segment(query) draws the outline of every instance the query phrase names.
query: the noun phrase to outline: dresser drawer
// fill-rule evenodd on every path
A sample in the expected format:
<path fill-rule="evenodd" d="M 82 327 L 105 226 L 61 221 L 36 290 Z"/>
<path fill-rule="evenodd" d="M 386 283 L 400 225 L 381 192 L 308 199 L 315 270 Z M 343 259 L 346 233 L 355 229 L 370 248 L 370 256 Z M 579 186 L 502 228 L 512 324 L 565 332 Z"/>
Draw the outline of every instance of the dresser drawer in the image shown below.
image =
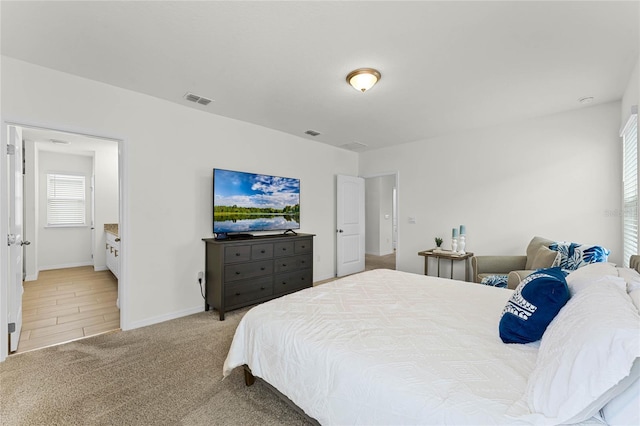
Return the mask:
<path fill-rule="evenodd" d="M 312 286 L 312 269 L 307 269 L 299 271 L 284 274 L 280 274 L 276 276 L 274 283 L 273 291 L 274 295 L 280 295 L 295 291 Z"/>
<path fill-rule="evenodd" d="M 313 244 L 312 240 L 308 239 L 310 240 L 296 241 L 295 240 L 294 248 L 295 254 L 311 253 L 313 248 Z"/>
<path fill-rule="evenodd" d="M 251 257 L 253 260 L 268 259 L 273 258 L 273 244 L 269 243 L 270 244 L 258 244 L 251 246 Z"/>
<path fill-rule="evenodd" d="M 247 245 L 225 247 L 224 252 L 225 253 L 224 258 L 224 263 L 233 263 L 247 261 L 251 259 L 251 246 Z"/>
<path fill-rule="evenodd" d="M 236 281 L 259 276 L 268 275 L 273 273 L 273 260 L 268 260 L 266 261 L 262 261 L 238 264 L 230 265 L 225 266 L 225 282 Z"/>
<path fill-rule="evenodd" d="M 312 259 L 310 255 L 302 255 L 300 256 L 294 256 L 283 258 L 278 258 L 274 263 L 274 267 L 275 273 L 287 272 L 302 269 L 309 268 L 311 263 Z"/>
<path fill-rule="evenodd" d="M 292 241 L 287 241 L 285 242 L 279 242 L 274 244 L 274 256 L 276 257 L 293 255 L 294 253 L 294 242 Z"/>
<path fill-rule="evenodd" d="M 270 276 L 247 281 L 229 284 L 225 287 L 225 304 L 230 308 L 237 305 L 247 304 L 273 295 L 273 278 Z"/>

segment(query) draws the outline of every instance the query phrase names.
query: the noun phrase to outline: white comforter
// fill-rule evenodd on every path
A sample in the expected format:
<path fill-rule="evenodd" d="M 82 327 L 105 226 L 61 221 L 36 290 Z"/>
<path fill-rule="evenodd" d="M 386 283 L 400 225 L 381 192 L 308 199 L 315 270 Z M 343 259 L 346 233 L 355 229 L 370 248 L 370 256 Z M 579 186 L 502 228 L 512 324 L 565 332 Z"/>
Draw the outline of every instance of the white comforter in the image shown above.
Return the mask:
<path fill-rule="evenodd" d="M 255 376 L 262 378 L 286 395 L 309 415 L 324 425 L 339 424 L 394 425 L 398 424 L 477 425 L 519 423 L 517 418 L 528 413 L 527 407 L 518 402 L 524 393 L 528 376 L 535 364 L 538 345 L 506 345 L 499 339 L 498 326 L 502 310 L 512 292 L 508 290 L 390 270 L 374 270 L 301 291 L 260 305 L 250 310 L 239 324 L 223 370 L 225 378 L 235 367 L 247 364 Z"/>

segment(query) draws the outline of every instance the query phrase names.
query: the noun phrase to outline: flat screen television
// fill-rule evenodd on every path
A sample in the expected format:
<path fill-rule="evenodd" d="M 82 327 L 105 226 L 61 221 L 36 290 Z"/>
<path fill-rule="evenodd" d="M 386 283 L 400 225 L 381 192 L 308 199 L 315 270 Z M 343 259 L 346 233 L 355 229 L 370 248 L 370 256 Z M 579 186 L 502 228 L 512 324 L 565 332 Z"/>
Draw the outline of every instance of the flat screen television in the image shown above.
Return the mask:
<path fill-rule="evenodd" d="M 300 228 L 300 179 L 282 177 L 221 169 L 213 169 L 213 232 L 217 238 L 225 238 L 235 236 L 250 236 L 250 232 L 265 231 L 292 231 Z"/>

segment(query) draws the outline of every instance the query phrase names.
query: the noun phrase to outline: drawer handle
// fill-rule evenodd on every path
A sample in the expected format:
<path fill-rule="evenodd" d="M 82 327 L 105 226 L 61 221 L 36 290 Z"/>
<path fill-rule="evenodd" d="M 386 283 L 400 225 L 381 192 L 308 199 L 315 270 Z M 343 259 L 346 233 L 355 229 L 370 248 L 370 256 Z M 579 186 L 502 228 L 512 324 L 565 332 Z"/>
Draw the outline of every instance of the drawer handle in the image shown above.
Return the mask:
<path fill-rule="evenodd" d="M 118 251 L 116 248 L 115 253 L 115 257 L 118 257 Z"/>
<path fill-rule="evenodd" d="M 240 275 L 240 272 L 238 271 L 235 272 L 236 275 Z"/>
<path fill-rule="evenodd" d="M 304 264 L 306 262 L 303 260 L 302 259 L 301 264 Z"/>
<path fill-rule="evenodd" d="M 261 267 L 260 270 L 263 271 L 265 270 L 265 267 Z"/>
<path fill-rule="evenodd" d="M 239 256 L 242 254 L 238 252 L 234 255 Z"/>
<path fill-rule="evenodd" d="M 282 266 L 282 267 L 286 267 L 287 265 L 283 263 Z"/>
<path fill-rule="evenodd" d="M 115 242 L 119 242 L 120 240 L 119 236 L 118 238 L 115 238 Z"/>
<path fill-rule="evenodd" d="M 304 249 L 307 247 L 303 245 L 302 244 L 301 248 Z"/>
<path fill-rule="evenodd" d="M 265 290 L 265 287 L 261 287 L 261 290 Z"/>
<path fill-rule="evenodd" d="M 262 255 L 263 254 L 267 252 L 265 250 L 261 250 Z"/>
<path fill-rule="evenodd" d="M 110 247 L 110 253 L 113 253 L 113 247 Z"/>
<path fill-rule="evenodd" d="M 282 283 L 282 285 L 286 285 L 287 284 L 284 280 Z"/>
<path fill-rule="evenodd" d="M 305 279 L 305 277 L 301 277 L 301 280 L 304 281 Z"/>
<path fill-rule="evenodd" d="M 109 245 L 107 242 L 105 245 L 105 250 L 108 250 L 109 249 Z"/>
<path fill-rule="evenodd" d="M 288 249 L 283 247 L 282 250 L 285 251 Z"/>
<path fill-rule="evenodd" d="M 242 293 L 236 292 L 235 295 L 238 296 Z"/>

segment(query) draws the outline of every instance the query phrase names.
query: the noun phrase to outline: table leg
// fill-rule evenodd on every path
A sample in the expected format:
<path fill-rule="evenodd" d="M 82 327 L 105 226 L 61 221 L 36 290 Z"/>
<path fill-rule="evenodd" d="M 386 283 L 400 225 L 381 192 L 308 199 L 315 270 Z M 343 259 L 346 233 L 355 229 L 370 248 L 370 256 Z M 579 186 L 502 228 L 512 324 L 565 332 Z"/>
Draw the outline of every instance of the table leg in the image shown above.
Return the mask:
<path fill-rule="evenodd" d="M 427 256 L 425 256 L 424 263 L 425 261 L 424 270 L 424 275 L 428 275 L 428 263 L 429 257 Z"/>
<path fill-rule="evenodd" d="M 440 257 L 437 257 L 437 262 L 438 266 L 437 271 L 437 276 L 440 277 Z"/>
<path fill-rule="evenodd" d="M 454 265 L 453 261 L 454 262 L 452 258 L 451 261 L 451 271 L 450 278 L 453 279 L 453 263 Z"/>
<path fill-rule="evenodd" d="M 465 281 L 470 282 L 469 275 L 469 259 L 466 259 L 464 260 L 465 264 Z"/>

